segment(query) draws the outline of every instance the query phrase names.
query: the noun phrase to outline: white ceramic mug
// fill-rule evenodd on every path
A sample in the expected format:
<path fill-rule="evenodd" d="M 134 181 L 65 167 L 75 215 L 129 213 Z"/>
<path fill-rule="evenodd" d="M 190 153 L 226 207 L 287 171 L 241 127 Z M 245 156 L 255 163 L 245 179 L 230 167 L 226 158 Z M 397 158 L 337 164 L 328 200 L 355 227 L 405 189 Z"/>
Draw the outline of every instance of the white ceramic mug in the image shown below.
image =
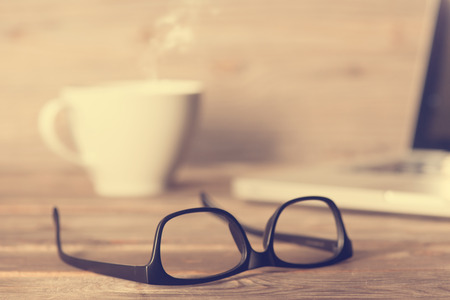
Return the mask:
<path fill-rule="evenodd" d="M 39 120 L 39 130 L 48 147 L 61 157 L 85 167 L 92 178 L 96 192 L 104 196 L 141 196 L 158 194 L 166 190 L 187 146 L 196 122 L 203 87 L 201 82 L 173 80 L 143 81 L 126 81 L 93 86 L 64 88 L 59 98 L 48 102 L 41 110 Z M 55 130 L 55 119 L 62 110 L 67 110 L 71 130 L 77 150 L 72 150 L 62 142 Z"/>

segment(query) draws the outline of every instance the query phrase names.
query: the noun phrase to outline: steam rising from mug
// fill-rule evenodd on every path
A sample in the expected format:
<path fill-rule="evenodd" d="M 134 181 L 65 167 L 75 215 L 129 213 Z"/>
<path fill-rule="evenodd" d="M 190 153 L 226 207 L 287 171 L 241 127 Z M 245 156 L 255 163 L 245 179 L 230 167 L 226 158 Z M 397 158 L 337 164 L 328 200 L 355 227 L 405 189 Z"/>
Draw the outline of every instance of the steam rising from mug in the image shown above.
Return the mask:
<path fill-rule="evenodd" d="M 160 60 L 165 56 L 171 53 L 184 53 L 189 50 L 193 43 L 195 38 L 195 32 L 194 28 L 198 20 L 201 9 L 206 7 L 206 0 L 186 0 L 178 2 L 178 7 L 155 21 L 149 33 L 144 36 L 146 42 L 146 46 L 143 52 L 143 56 L 140 62 L 140 65 L 151 79 L 159 79 L 158 71 Z"/>

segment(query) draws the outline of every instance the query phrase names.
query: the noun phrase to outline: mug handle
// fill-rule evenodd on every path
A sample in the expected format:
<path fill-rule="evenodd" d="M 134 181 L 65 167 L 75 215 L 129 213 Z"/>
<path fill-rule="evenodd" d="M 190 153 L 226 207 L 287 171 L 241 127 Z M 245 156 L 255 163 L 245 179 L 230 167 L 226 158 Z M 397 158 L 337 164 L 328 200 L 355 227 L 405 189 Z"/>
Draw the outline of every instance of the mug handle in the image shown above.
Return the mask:
<path fill-rule="evenodd" d="M 55 99 L 46 103 L 42 108 L 39 114 L 38 126 L 40 134 L 48 148 L 61 157 L 76 164 L 83 164 L 81 157 L 74 151 L 65 145 L 58 136 L 55 129 L 55 123 L 57 115 L 64 109 L 65 105 L 63 101 L 59 99 Z"/>

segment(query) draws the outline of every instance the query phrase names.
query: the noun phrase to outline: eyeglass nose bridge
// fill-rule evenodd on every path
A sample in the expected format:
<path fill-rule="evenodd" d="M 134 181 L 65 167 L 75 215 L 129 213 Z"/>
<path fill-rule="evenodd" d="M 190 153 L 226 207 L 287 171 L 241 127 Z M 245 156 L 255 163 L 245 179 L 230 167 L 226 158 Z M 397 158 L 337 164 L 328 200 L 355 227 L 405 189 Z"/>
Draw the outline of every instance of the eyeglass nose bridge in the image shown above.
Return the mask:
<path fill-rule="evenodd" d="M 267 250 L 263 252 L 259 252 L 252 250 L 251 250 L 249 254 L 249 260 L 248 269 L 254 269 L 267 266 L 271 266 L 274 265 L 273 258 L 273 257 Z"/>

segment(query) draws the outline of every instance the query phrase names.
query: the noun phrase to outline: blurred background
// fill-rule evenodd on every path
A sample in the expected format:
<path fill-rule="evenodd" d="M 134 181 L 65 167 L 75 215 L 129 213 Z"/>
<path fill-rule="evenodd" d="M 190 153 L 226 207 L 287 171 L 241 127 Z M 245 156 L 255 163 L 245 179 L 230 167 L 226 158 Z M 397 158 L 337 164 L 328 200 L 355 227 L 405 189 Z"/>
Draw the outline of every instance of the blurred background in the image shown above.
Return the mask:
<path fill-rule="evenodd" d="M 379 154 L 400 151 L 406 147 L 408 127 L 415 112 L 417 68 L 423 58 L 423 26 L 427 15 L 426 0 L 205 0 L 196 1 L 180 0 L 0 0 L 0 162 L 3 172 L 17 172 L 19 177 L 34 169 L 42 177 L 46 174 L 71 173 L 75 167 L 51 153 L 41 141 L 36 127 L 38 112 L 45 102 L 58 96 L 60 89 L 67 85 L 94 84 L 107 81 L 150 77 L 155 64 L 151 57 L 155 50 L 149 42 L 175 28 L 179 34 L 180 45 L 161 50 L 157 65 L 159 77 L 199 79 L 206 82 L 207 88 L 204 98 L 200 126 L 186 162 L 192 165 L 235 162 L 255 163 L 290 163 L 307 164 L 371 154 Z"/>

